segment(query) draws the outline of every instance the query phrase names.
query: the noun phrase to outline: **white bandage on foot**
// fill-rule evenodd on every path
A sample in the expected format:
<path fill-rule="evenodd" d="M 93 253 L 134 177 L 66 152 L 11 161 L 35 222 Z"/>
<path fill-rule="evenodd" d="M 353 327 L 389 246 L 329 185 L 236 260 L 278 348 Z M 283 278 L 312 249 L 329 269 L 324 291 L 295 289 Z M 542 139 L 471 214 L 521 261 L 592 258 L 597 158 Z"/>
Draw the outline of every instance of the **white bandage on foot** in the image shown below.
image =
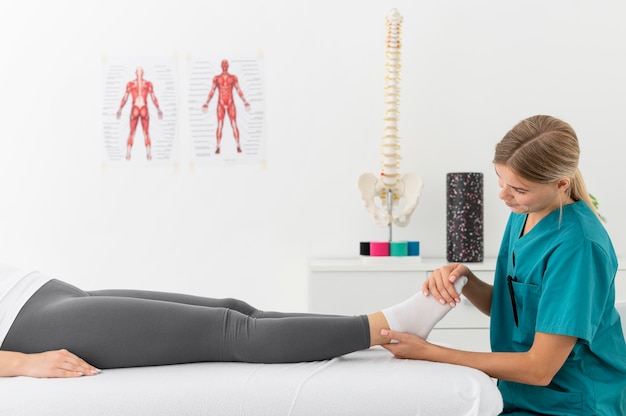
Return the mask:
<path fill-rule="evenodd" d="M 432 329 L 452 308 L 449 304 L 441 304 L 432 296 L 427 297 L 421 293 L 417 293 L 403 302 L 382 310 L 391 330 L 403 332 L 408 332 L 424 338 L 428 336 Z M 468 280 L 466 276 L 461 276 L 454 284 L 456 292 L 460 294 Z"/>

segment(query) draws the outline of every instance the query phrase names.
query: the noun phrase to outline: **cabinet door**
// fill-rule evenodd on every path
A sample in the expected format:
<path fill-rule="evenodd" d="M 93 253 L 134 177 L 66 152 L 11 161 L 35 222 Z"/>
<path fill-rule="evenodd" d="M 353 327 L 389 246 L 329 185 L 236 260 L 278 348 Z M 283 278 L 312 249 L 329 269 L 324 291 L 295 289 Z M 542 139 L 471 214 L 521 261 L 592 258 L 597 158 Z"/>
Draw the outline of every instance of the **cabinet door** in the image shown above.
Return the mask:
<path fill-rule="evenodd" d="M 429 342 L 440 345 L 452 348 L 468 351 L 487 352 L 491 352 L 489 333 L 489 329 L 484 328 L 480 329 L 455 329 L 435 328 L 427 338 Z"/>
<path fill-rule="evenodd" d="M 420 290 L 425 277 L 424 272 L 406 271 L 383 272 L 357 271 L 353 272 L 339 271 L 326 271 L 322 272 L 316 271 L 311 274 L 309 293 L 309 312 L 318 313 L 352 315 L 372 313 L 403 301 Z"/>

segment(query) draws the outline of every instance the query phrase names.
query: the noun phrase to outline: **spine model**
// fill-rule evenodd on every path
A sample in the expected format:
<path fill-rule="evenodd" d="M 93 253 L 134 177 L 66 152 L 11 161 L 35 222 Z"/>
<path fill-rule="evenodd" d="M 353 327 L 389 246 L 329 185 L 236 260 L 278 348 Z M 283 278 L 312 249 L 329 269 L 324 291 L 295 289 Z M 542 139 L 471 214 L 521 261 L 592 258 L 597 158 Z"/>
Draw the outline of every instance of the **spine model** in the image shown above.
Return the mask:
<path fill-rule="evenodd" d="M 400 157 L 399 153 L 400 147 L 400 140 L 398 127 L 399 115 L 400 81 L 401 36 L 402 22 L 402 17 L 395 8 L 393 9 L 387 18 L 386 61 L 385 95 L 384 98 L 385 106 L 384 129 L 382 140 L 382 154 L 383 158 L 382 163 L 381 180 L 386 189 L 395 190 L 400 180 L 399 175 Z M 386 196 L 382 195 L 383 200 Z"/>
<path fill-rule="evenodd" d="M 400 140 L 398 127 L 400 108 L 401 34 L 403 19 L 397 9 L 392 9 L 386 19 L 387 30 L 386 47 L 386 71 L 384 100 L 385 104 L 384 127 L 381 145 L 382 149 L 382 164 L 380 177 L 368 173 L 361 175 L 358 183 L 362 198 L 368 211 L 379 225 L 386 226 L 393 224 L 404 226 L 408 224 L 410 217 L 418 202 L 423 183 L 420 177 L 412 173 L 400 177 Z M 400 199 L 404 199 L 403 207 L 399 207 Z"/>

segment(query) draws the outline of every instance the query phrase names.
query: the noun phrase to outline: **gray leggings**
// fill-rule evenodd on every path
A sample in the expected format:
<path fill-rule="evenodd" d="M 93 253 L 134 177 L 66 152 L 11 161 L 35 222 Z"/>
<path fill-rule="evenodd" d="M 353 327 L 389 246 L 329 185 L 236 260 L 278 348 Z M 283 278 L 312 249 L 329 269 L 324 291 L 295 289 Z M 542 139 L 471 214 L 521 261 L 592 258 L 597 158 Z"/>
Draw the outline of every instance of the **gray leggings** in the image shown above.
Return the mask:
<path fill-rule="evenodd" d="M 370 343 L 369 326 L 366 316 L 341 316 L 281 313 L 260 311 L 241 301 L 233 299 L 213 299 L 186 295 L 155 292 L 126 290 L 84 291 L 58 280 L 52 280 L 36 292 L 23 307 L 9 331 L 0 349 L 31 353 L 65 348 L 100 369 L 216 361 L 227 361 L 265 363 L 281 363 L 323 360 L 368 348 Z"/>

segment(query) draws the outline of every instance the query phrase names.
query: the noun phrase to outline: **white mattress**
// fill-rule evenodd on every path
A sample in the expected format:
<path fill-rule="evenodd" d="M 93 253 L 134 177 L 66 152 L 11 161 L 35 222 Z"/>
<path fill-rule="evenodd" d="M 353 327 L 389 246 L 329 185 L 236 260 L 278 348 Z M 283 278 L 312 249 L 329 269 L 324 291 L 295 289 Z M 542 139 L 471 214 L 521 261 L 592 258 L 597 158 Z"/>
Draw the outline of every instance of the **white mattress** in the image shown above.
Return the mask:
<path fill-rule="evenodd" d="M 0 378 L 0 415 L 95 416 L 181 415 L 226 416 L 236 415 L 273 416 L 307 416 L 430 415 L 479 416 L 498 415 L 502 409 L 502 398 L 493 380 L 484 373 L 466 367 L 419 361 L 394 359 L 387 351 L 378 346 L 328 361 L 291 364 L 204 363 L 157 367 L 108 370 L 97 376 L 69 379 Z"/>

